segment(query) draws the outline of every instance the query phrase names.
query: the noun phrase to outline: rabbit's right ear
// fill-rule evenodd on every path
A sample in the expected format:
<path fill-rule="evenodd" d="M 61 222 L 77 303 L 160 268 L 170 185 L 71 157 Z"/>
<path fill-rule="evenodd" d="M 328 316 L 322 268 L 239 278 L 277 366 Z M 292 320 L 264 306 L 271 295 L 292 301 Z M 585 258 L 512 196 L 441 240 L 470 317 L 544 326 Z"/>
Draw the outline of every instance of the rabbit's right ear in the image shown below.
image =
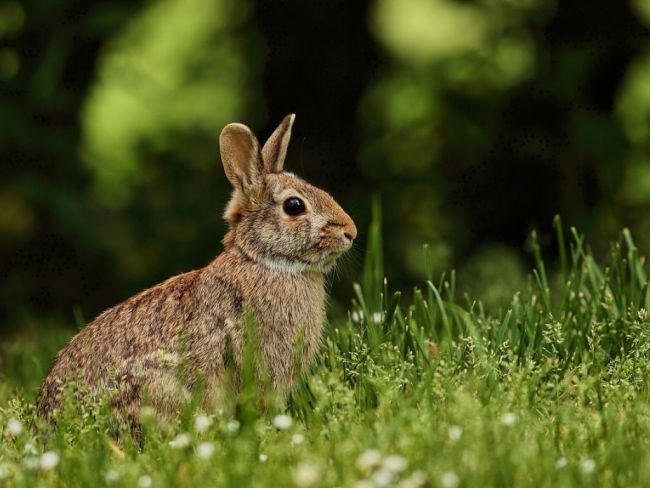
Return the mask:
<path fill-rule="evenodd" d="M 259 144 L 255 136 L 247 126 L 237 123 L 232 123 L 225 126 L 220 135 L 220 152 L 226 176 L 235 188 L 242 191 L 246 195 L 259 188 L 263 183 L 263 177 L 264 167 Z"/>
<path fill-rule="evenodd" d="M 295 114 L 288 114 L 282 121 L 264 145 L 262 149 L 262 154 L 266 173 L 277 173 L 281 172 L 283 168 L 288 146 L 291 136 L 291 131 L 295 118 Z"/>

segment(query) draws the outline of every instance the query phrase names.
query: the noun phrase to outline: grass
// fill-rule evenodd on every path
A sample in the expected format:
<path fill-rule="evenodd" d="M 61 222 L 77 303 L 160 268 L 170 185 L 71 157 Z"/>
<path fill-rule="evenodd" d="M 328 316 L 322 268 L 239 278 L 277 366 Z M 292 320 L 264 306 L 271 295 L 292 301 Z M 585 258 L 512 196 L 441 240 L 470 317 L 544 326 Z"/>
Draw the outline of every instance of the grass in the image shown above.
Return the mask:
<path fill-rule="evenodd" d="M 52 355 L 64 338 L 62 333 L 3 345 L 3 384 L 0 388 L 0 476 L 6 486 L 308 486 L 405 487 L 428 486 L 650 486 L 650 334 L 648 268 L 626 230 L 613 245 L 607 266 L 599 265 L 574 229 L 567 238 L 556 219 L 560 267 L 557 281 L 549 277 L 534 235 L 531 242 L 536 265 L 527 288 L 516 293 L 503 313 L 486 313 L 480 302 L 459 295 L 454 272 L 414 290 L 408 302 L 390 290 L 383 273 L 379 217 L 370 229 L 365 269 L 347 318 L 333 321 L 314 368 L 285 405 L 271 405 L 261 413 L 252 394 L 218 412 L 201 413 L 189 408 L 174 423 L 163 425 L 149 413 L 144 415 L 142 450 L 127 439 L 119 444 L 111 435 L 112 419 L 95 406 L 86 406 L 81 415 L 64 417 L 57 432 L 48 433 L 34 424 L 33 396 Z M 423 267 L 430 261 L 425 248 Z"/>

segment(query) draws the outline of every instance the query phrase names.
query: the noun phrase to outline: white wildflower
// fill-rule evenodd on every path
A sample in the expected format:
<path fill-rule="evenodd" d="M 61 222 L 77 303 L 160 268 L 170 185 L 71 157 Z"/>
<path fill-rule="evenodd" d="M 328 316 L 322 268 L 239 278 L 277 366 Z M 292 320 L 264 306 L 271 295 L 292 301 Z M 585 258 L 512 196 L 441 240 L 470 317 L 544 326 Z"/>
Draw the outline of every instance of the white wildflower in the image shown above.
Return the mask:
<path fill-rule="evenodd" d="M 190 436 L 186 433 L 179 433 L 173 440 L 169 442 L 170 447 L 174 449 L 183 449 L 187 448 L 190 444 L 191 440 Z"/>
<path fill-rule="evenodd" d="M 371 470 L 380 464 L 382 457 L 381 452 L 376 449 L 369 449 L 360 454 L 356 461 L 356 465 L 358 469 L 362 471 L 367 472 Z"/>
<path fill-rule="evenodd" d="M 212 457 L 215 449 L 213 444 L 210 442 L 201 442 L 197 447 L 197 456 L 201 459 L 206 460 Z"/>
<path fill-rule="evenodd" d="M 195 419 L 195 429 L 198 433 L 202 433 L 207 431 L 210 427 L 212 424 L 212 419 L 209 417 L 205 415 L 198 415 Z"/>
<path fill-rule="evenodd" d="M 293 422 L 291 417 L 289 415 L 281 414 L 282 415 L 278 415 L 273 419 L 273 423 L 276 428 L 280 430 L 284 430 L 289 429 L 292 425 Z"/>
<path fill-rule="evenodd" d="M 24 459 L 24 463 L 25 467 L 29 470 L 34 470 L 38 468 L 40 464 L 40 461 L 38 457 L 33 456 L 29 456 Z"/>
<path fill-rule="evenodd" d="M 261 453 L 259 456 L 259 461 L 262 463 L 266 463 L 268 459 L 268 455 L 264 453 Z"/>
<path fill-rule="evenodd" d="M 108 469 L 105 474 L 104 479 L 107 484 L 112 484 L 118 481 L 119 479 L 119 473 L 114 469 Z"/>
<path fill-rule="evenodd" d="M 376 487 L 381 488 L 387 487 L 392 485 L 395 476 L 394 472 L 384 468 L 382 468 L 373 473 L 372 479 Z"/>
<path fill-rule="evenodd" d="M 568 460 L 564 457 L 561 457 L 555 461 L 555 466 L 557 469 L 561 469 L 565 468 L 568 464 Z"/>
<path fill-rule="evenodd" d="M 31 442 L 27 442 L 24 446 L 23 451 L 27 454 L 35 455 L 37 452 L 36 448 L 35 447 Z"/>
<path fill-rule="evenodd" d="M 398 484 L 398 488 L 420 488 L 426 484 L 427 480 L 427 474 L 423 471 L 419 470 L 412 473 L 409 477 L 404 479 Z"/>
<path fill-rule="evenodd" d="M 56 452 L 52 451 L 47 451 L 40 456 L 39 463 L 40 468 L 44 470 L 50 470 L 55 468 L 59 463 L 59 456 Z"/>
<path fill-rule="evenodd" d="M 16 437 L 23 431 L 23 427 L 22 423 L 18 420 L 14 418 L 12 418 L 8 420 L 6 427 L 7 432 L 11 435 L 11 436 Z"/>
<path fill-rule="evenodd" d="M 382 323 L 383 321 L 383 314 L 380 312 L 374 312 L 372 315 L 372 320 L 374 324 L 378 325 Z"/>
<path fill-rule="evenodd" d="M 501 418 L 501 422 L 504 426 L 510 427 L 514 426 L 517 422 L 518 419 L 516 414 L 515 414 L 511 412 L 506 412 L 508 413 L 503 414 Z"/>
<path fill-rule="evenodd" d="M 152 485 L 152 478 L 148 475 L 143 475 L 139 477 L 138 482 L 138 487 L 141 488 L 150 488 Z"/>
<path fill-rule="evenodd" d="M 354 488 L 375 488 L 375 487 L 374 483 L 370 480 L 366 479 L 362 479 L 362 480 L 357 481 L 354 486 Z"/>
<path fill-rule="evenodd" d="M 403 457 L 399 455 L 389 455 L 384 459 L 382 463 L 382 467 L 394 473 L 398 473 L 403 471 L 407 468 L 408 464 L 407 460 Z"/>
<path fill-rule="evenodd" d="M 580 468 L 582 472 L 586 474 L 590 474 L 594 472 L 596 465 L 595 461 L 593 459 L 585 458 L 587 459 L 583 459 L 580 463 Z"/>
<path fill-rule="evenodd" d="M 445 488 L 455 488 L 460 484 L 460 480 L 457 474 L 451 471 L 443 473 L 441 477 L 441 485 Z"/>
<path fill-rule="evenodd" d="M 229 421 L 226 426 L 228 431 L 233 433 L 238 431 L 240 427 L 240 423 L 236 420 L 231 420 L 233 421 Z"/>
<path fill-rule="evenodd" d="M 293 470 L 292 474 L 293 480 L 296 485 L 300 487 L 307 487 L 311 486 L 317 482 L 320 476 L 320 472 L 319 467 L 311 463 L 301 463 Z"/>
<path fill-rule="evenodd" d="M 304 437 L 302 434 L 298 433 L 297 433 L 293 435 L 291 439 L 291 444 L 294 445 L 299 445 L 303 443 L 304 441 Z"/>
<path fill-rule="evenodd" d="M 361 323 L 363 319 L 363 312 L 359 310 L 354 310 L 353 312 L 352 310 L 351 317 L 352 321 L 356 323 Z"/>
<path fill-rule="evenodd" d="M 463 428 L 457 425 L 452 425 L 448 427 L 447 431 L 447 435 L 449 439 L 450 442 L 454 443 L 460 440 L 462 436 L 463 432 Z"/>

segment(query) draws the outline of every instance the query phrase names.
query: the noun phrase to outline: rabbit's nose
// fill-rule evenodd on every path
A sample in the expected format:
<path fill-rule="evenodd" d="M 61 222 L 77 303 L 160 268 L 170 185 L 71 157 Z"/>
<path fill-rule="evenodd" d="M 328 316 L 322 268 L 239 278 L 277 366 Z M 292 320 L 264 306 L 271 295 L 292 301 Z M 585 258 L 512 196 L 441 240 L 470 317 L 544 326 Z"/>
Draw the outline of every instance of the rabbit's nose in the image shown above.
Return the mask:
<path fill-rule="evenodd" d="M 345 218 L 335 221 L 330 222 L 330 225 L 339 228 L 342 233 L 342 236 L 346 242 L 346 244 L 351 244 L 357 235 L 357 230 L 355 225 L 351 218 L 346 215 L 345 214 Z"/>
<path fill-rule="evenodd" d="M 355 225 L 353 221 L 350 219 L 345 225 L 343 230 L 344 234 L 344 235 L 348 240 L 353 241 L 357 236 L 357 230 Z"/>

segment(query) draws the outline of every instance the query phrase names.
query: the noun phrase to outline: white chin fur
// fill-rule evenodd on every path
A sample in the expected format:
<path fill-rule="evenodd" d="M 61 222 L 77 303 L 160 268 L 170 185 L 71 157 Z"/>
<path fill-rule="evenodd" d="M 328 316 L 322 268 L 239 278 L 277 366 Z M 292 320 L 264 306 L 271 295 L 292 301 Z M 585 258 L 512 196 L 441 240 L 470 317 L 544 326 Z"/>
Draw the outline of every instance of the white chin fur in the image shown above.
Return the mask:
<path fill-rule="evenodd" d="M 305 271 L 317 271 L 326 273 L 332 269 L 335 263 L 336 259 L 328 259 L 317 263 L 309 264 L 297 261 L 293 261 L 282 258 L 264 258 L 262 261 L 264 265 L 270 268 L 291 274 L 298 274 Z"/>

